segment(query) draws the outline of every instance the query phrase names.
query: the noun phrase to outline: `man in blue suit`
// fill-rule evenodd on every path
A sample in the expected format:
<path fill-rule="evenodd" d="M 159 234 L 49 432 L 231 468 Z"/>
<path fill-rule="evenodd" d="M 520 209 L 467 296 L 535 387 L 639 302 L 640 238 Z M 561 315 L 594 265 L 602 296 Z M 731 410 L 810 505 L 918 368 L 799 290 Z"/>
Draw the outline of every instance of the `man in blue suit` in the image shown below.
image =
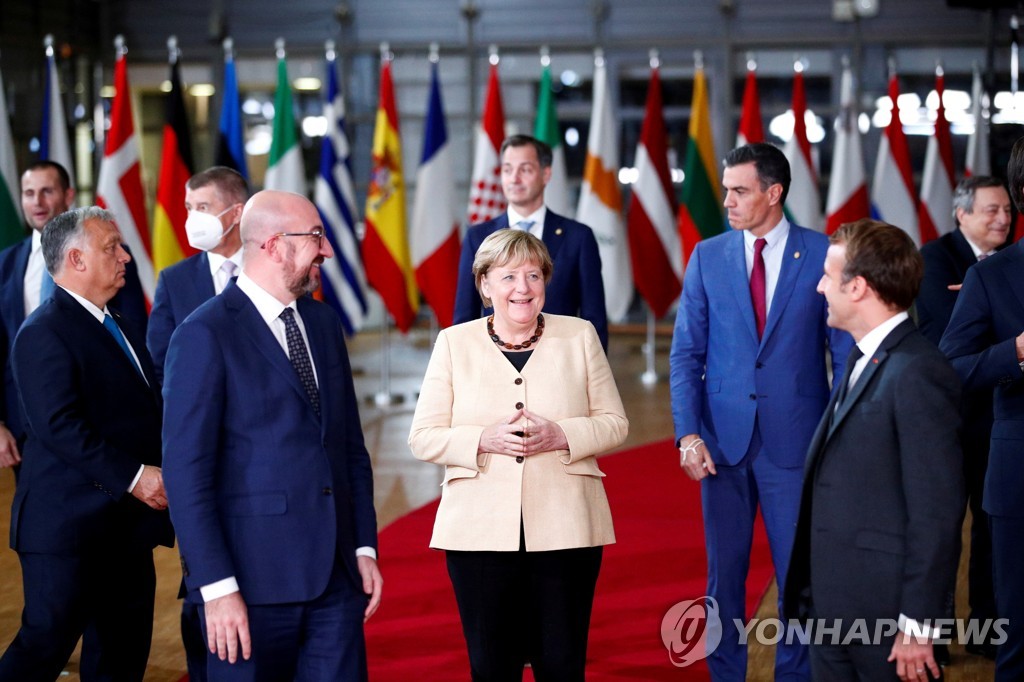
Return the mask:
<path fill-rule="evenodd" d="M 10 363 L 10 350 L 20 325 L 54 290 L 53 281 L 46 272 L 41 246 L 41 233 L 48 221 L 72 207 L 76 191 L 70 185 L 70 178 L 66 169 L 53 161 L 40 161 L 29 166 L 21 177 L 21 204 L 25 220 L 31 229 L 31 235 L 20 242 L 0 252 L 0 365 L 3 373 L 4 392 L 0 399 L 0 467 L 10 467 L 20 462 L 20 451 L 26 431 L 15 388 Z M 111 306 L 144 333 L 146 321 L 146 304 L 134 263 L 128 262 L 125 285 L 111 301 Z"/>
<path fill-rule="evenodd" d="M 198 308 L 172 335 L 165 366 L 165 478 L 190 599 L 203 605 L 202 615 L 209 651 L 209 680 L 358 680 L 367 678 L 363 623 L 379 605 L 382 581 L 376 562 L 376 526 L 370 458 L 364 445 L 341 322 L 334 311 L 306 295 L 319 287 L 319 264 L 333 255 L 315 207 L 304 196 L 267 190 L 250 198 L 242 213 L 243 271 L 236 282 Z"/>
<path fill-rule="evenodd" d="M 530 136 L 514 135 L 503 141 L 501 148 L 501 179 L 503 192 L 508 204 L 508 211 L 489 221 L 470 227 L 464 238 L 460 259 L 454 317 L 454 324 L 462 323 L 490 314 L 490 309 L 483 309 L 472 275 L 472 264 L 479 246 L 487 236 L 499 229 L 512 227 L 529 231 L 545 243 L 554 264 L 553 277 L 547 286 L 544 312 L 581 317 L 592 322 L 606 350 L 608 342 L 608 328 L 599 249 L 592 230 L 587 226 L 554 213 L 544 205 L 544 190 L 551 177 L 552 151 L 548 145 Z"/>
<path fill-rule="evenodd" d="M 248 183 L 238 172 L 227 167 L 215 166 L 192 176 L 186 184 L 185 205 L 188 215 L 186 231 L 189 244 L 201 252 L 160 271 L 147 333 L 147 345 L 157 368 L 158 376 L 162 379 L 164 361 L 171 335 L 178 325 L 201 304 L 223 290 L 232 277 L 241 271 L 242 244 L 238 225 L 243 207 L 249 196 Z"/>
<path fill-rule="evenodd" d="M 1024 445 L 1024 332 L 1024 243 L 1017 242 L 968 269 L 948 326 L 940 342 L 940 349 L 947 355 L 962 381 L 966 400 L 971 401 L 972 395 L 993 393 L 993 426 L 982 504 L 989 517 L 992 548 L 993 580 L 997 617 L 1008 619 L 1005 641 L 1000 644 L 996 653 L 996 681 L 1024 680 L 1024 561 L 1024 494 L 1024 459 L 1020 456 Z M 1007 171 L 1011 198 L 1019 211 L 1024 210 L 1024 137 L 1013 145 Z"/>
<path fill-rule="evenodd" d="M 56 680 L 87 625 L 95 635 L 92 660 L 82 679 L 142 680 L 148 659 L 153 619 L 155 580 L 152 550 L 156 544 L 172 546 L 173 538 L 161 476 L 161 402 L 158 384 L 141 334 L 108 304 L 124 283 L 128 256 L 109 211 L 93 207 L 63 212 L 48 223 L 41 237 L 46 267 L 58 287 L 23 324 L 13 345 L 12 362 L 27 432 L 24 457 L 11 511 L 11 546 L 19 553 L 24 589 L 24 609 L 18 634 L 0 661 L 0 681 Z"/>
<path fill-rule="evenodd" d="M 747 653 L 733 619 L 745 621 L 745 587 L 755 515 L 760 504 L 769 540 L 781 602 L 799 509 L 803 467 L 810 440 L 830 396 L 827 358 L 831 354 L 833 372 L 840 376 L 853 341 L 847 333 L 828 329 L 825 301 L 815 292 L 829 242 L 826 236 L 789 223 L 782 211 L 790 183 L 790 165 L 780 150 L 768 144 L 751 144 L 733 150 L 726 156 L 723 183 L 726 209 L 733 231 L 698 243 L 688 263 L 670 353 L 672 411 L 682 467 L 691 478 L 701 482 L 708 569 L 708 594 L 717 601 L 724 626 L 722 642 L 708 660 L 714 680 L 745 680 Z M 783 640 L 776 650 L 775 680 L 809 679 L 807 647 Z"/>

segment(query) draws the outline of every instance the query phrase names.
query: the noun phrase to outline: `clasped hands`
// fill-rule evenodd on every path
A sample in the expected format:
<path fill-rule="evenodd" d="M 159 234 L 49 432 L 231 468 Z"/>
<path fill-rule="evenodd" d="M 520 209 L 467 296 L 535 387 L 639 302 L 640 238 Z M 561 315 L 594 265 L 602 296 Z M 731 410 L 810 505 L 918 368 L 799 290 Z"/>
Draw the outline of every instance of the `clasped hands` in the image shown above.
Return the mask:
<path fill-rule="evenodd" d="M 564 432 L 558 424 L 533 413 L 524 408 L 517 411 L 501 422 L 486 427 L 481 435 L 478 453 L 487 452 L 514 457 L 534 455 L 543 452 L 568 449 L 568 443 Z M 517 422 L 525 418 L 529 427 L 524 427 Z"/>

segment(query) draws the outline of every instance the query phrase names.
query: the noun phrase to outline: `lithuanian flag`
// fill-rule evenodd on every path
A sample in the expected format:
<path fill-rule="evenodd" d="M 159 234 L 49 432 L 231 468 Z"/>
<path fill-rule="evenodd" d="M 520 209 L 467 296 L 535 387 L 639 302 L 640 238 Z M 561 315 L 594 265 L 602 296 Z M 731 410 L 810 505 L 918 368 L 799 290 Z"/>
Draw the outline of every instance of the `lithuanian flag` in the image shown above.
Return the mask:
<path fill-rule="evenodd" d="M 695 75 L 689 132 L 684 167 L 684 175 L 678 219 L 678 227 L 682 245 L 684 265 L 687 261 L 697 242 L 724 232 L 720 183 L 717 172 L 706 81 L 703 69 L 699 67 Z"/>

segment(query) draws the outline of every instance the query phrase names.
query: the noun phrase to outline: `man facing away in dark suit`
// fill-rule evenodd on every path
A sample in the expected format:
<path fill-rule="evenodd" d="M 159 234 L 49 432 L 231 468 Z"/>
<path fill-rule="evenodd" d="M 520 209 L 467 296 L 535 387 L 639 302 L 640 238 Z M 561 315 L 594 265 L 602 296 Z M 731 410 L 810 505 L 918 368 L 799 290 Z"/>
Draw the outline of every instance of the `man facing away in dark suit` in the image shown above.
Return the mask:
<path fill-rule="evenodd" d="M 733 623 L 745 620 L 745 586 L 755 518 L 760 506 L 767 532 L 780 595 L 785 584 L 799 502 L 802 468 L 810 438 L 830 396 L 827 357 L 839 374 L 853 340 L 846 333 L 827 329 L 825 302 L 814 292 L 828 244 L 825 236 L 789 223 L 782 210 L 790 185 L 790 165 L 781 150 L 767 143 L 740 146 L 726 155 L 723 184 L 731 231 L 699 243 L 689 261 L 670 351 L 672 412 L 681 465 L 691 479 L 700 481 L 708 567 L 708 594 L 716 599 L 725 628 L 721 644 L 707 659 L 714 680 L 745 680 L 748 654 Z M 777 647 L 774 676 L 780 680 L 808 679 L 807 647 L 792 640 Z"/>
<path fill-rule="evenodd" d="M 511 228 L 526 230 L 543 241 L 547 247 L 554 265 L 552 280 L 547 286 L 544 312 L 581 317 L 593 323 L 605 350 L 608 344 L 608 326 L 599 250 L 594 234 L 588 226 L 559 215 L 548 209 L 544 203 L 544 190 L 550 179 L 553 156 L 551 148 L 543 142 L 527 135 L 513 135 L 503 141 L 500 152 L 502 189 L 508 204 L 507 212 L 491 220 L 469 227 L 464 238 L 460 259 L 454 317 L 455 324 L 469 321 L 491 313 L 489 309 L 483 309 L 472 275 L 473 260 L 483 240 L 498 229 Z"/>
<path fill-rule="evenodd" d="M 811 627 L 840 625 L 835 635 L 820 630 L 811 641 L 811 668 L 815 680 L 926 680 L 940 677 L 931 639 L 952 634 L 938 630 L 935 621 L 947 617 L 946 596 L 952 591 L 956 575 L 964 500 L 962 457 L 958 440 L 960 388 L 958 378 L 943 355 L 917 331 L 907 312 L 917 294 L 924 263 L 909 236 L 897 227 L 865 218 L 842 226 L 832 236 L 818 290 L 828 303 L 828 325 L 850 332 L 856 342 L 838 387 L 811 441 L 806 464 L 798 525 L 784 598 L 784 615 L 792 619 L 814 618 Z"/>
<path fill-rule="evenodd" d="M 363 440 L 341 322 L 334 310 L 306 295 L 320 286 L 319 263 L 334 255 L 315 207 L 304 196 L 263 190 L 246 203 L 240 224 L 244 253 L 242 274 L 220 294 L 200 306 L 172 335 L 165 366 L 165 476 L 190 599 L 201 604 L 208 649 L 209 680 L 358 680 L 367 678 L 363 624 L 379 605 L 382 581 L 376 562 L 376 527 L 370 459 Z"/>
<path fill-rule="evenodd" d="M 25 426 L 18 402 L 10 364 L 10 348 L 22 323 L 54 290 L 53 279 L 46 273 L 40 239 L 43 228 L 51 219 L 73 207 L 75 191 L 70 185 L 70 178 L 66 169 L 54 161 L 39 161 L 29 166 L 21 176 L 21 205 L 25 221 L 31 229 L 31 235 L 20 242 L 0 252 L 0 349 L 3 361 L 0 365 L 3 373 L 4 392 L 0 399 L 0 467 L 10 467 L 20 462 L 20 451 L 25 435 Z M 125 286 L 117 292 L 110 304 L 140 329 L 145 330 L 146 318 L 145 300 L 134 264 L 128 263 Z"/>
<path fill-rule="evenodd" d="M 125 284 L 126 263 L 130 260 L 110 213 L 96 206 L 64 212 L 49 221 L 41 236 L 46 268 L 58 287 L 23 324 L 13 345 L 12 364 L 28 433 L 11 515 L 11 543 L 21 562 L 25 601 L 20 630 L 0 661 L 0 681 L 56 680 L 87 625 L 94 629 L 99 652 L 93 679 L 142 680 L 149 652 L 153 618 L 155 579 L 152 550 L 156 544 L 172 546 L 173 540 L 161 474 L 161 399 L 153 368 L 140 333 L 108 304 Z"/>
<path fill-rule="evenodd" d="M 915 303 L 919 331 L 938 346 L 949 321 L 968 268 L 999 251 L 1006 242 L 1012 219 L 1010 199 L 1002 180 L 989 176 L 971 176 L 960 182 L 954 193 L 953 208 L 956 229 L 923 246 L 920 251 L 924 261 L 924 277 Z M 982 504 L 992 425 L 992 392 L 978 391 L 964 397 L 962 410 L 963 424 L 961 434 L 968 502 L 972 514 L 968 587 L 971 619 L 981 622 L 996 616 L 992 580 L 991 541 L 987 517 Z M 991 658 L 995 658 L 995 646 L 986 641 L 965 643 L 966 651 Z"/>
<path fill-rule="evenodd" d="M 982 504 L 989 517 L 992 547 L 993 584 L 997 616 L 1008 619 L 1005 641 L 1000 644 L 996 653 L 996 681 L 1024 680 L 1024 544 L 1020 541 L 1024 534 L 1024 422 L 1021 418 L 1024 413 L 1024 242 L 1017 242 L 969 269 L 940 347 L 949 358 L 964 384 L 964 390 L 969 399 L 977 392 L 992 394 L 993 426 Z M 1020 212 L 1024 207 L 1024 137 L 1014 143 L 1007 169 L 1010 197 Z"/>

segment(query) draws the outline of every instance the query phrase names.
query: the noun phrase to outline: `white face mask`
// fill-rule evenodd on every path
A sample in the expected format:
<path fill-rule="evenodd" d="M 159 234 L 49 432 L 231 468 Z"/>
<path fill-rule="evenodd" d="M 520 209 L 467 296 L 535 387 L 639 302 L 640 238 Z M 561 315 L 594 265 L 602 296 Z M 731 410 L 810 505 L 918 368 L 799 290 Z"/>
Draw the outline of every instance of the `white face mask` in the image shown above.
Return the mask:
<path fill-rule="evenodd" d="M 216 215 L 197 211 L 189 212 L 185 226 L 188 242 L 194 248 L 204 251 L 208 251 L 218 246 L 222 240 L 234 227 L 234 224 L 225 231 L 219 218 L 234 207 L 233 205 Z"/>

